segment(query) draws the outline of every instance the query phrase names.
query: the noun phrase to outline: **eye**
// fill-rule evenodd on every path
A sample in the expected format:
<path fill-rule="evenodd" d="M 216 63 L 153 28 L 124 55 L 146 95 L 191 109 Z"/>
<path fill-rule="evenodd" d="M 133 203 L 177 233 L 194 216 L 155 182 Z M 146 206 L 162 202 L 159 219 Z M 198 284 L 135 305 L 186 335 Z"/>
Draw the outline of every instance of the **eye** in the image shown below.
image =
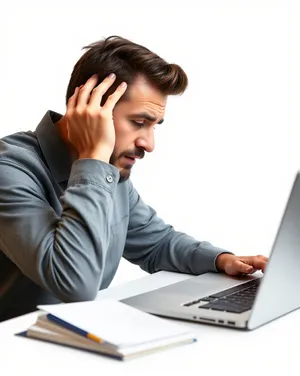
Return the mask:
<path fill-rule="evenodd" d="M 132 120 L 132 123 L 137 126 L 140 127 L 144 126 L 144 124 L 145 126 L 144 121 L 142 121 Z"/>

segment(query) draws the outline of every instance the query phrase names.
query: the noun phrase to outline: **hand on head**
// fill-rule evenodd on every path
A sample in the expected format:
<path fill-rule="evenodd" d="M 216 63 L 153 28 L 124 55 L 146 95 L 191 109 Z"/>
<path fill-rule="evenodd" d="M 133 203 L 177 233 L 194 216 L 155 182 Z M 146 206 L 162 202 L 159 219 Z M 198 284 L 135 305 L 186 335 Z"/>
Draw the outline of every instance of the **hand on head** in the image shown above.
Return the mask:
<path fill-rule="evenodd" d="M 97 75 L 93 75 L 86 83 L 79 88 L 76 88 L 74 93 L 68 100 L 66 116 L 68 135 L 68 140 L 74 147 L 78 154 L 79 158 L 91 158 L 103 160 L 108 163 L 114 149 L 115 143 L 115 132 L 113 120 L 113 110 L 116 104 L 126 90 L 127 86 L 124 82 L 119 85 L 113 94 L 108 97 L 104 105 L 100 106 L 103 96 L 115 81 L 116 77 L 114 74 L 110 74 L 96 87 L 98 79 Z"/>

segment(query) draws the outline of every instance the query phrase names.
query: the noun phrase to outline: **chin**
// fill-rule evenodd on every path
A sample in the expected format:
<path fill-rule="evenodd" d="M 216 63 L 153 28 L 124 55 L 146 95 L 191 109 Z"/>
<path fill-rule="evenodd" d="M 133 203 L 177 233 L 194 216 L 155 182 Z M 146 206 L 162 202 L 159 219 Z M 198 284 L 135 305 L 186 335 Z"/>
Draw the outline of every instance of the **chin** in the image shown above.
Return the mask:
<path fill-rule="evenodd" d="M 131 170 L 129 169 L 125 169 L 127 168 L 123 169 L 120 171 L 120 175 L 119 182 L 123 182 L 129 179 L 131 172 Z"/>

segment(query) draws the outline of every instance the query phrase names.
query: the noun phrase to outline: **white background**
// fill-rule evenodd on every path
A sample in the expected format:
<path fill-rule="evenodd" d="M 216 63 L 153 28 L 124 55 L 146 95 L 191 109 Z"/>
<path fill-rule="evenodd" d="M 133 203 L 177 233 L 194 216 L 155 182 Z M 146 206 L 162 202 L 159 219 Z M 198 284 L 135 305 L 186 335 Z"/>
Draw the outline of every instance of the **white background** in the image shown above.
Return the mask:
<path fill-rule="evenodd" d="M 65 94 L 72 68 L 83 52 L 81 47 L 110 35 L 120 35 L 148 47 L 168 61 L 181 65 L 189 76 L 189 88 L 182 97 L 170 97 L 164 123 L 156 128 L 156 151 L 137 164 L 132 175 L 133 182 L 144 200 L 156 209 L 159 215 L 178 230 L 186 232 L 200 240 L 205 240 L 241 255 L 269 254 L 296 172 L 300 169 L 299 130 L 300 71 L 299 46 L 300 39 L 299 22 L 300 11 L 296 1 L 232 1 L 186 1 L 182 2 L 142 1 L 87 1 L 52 1 L 48 3 L 12 1 L 0 4 L 0 101 L 1 105 L 0 136 L 23 130 L 33 130 L 48 109 L 63 113 L 65 109 Z M 143 271 L 123 260 L 113 285 L 144 275 Z"/>

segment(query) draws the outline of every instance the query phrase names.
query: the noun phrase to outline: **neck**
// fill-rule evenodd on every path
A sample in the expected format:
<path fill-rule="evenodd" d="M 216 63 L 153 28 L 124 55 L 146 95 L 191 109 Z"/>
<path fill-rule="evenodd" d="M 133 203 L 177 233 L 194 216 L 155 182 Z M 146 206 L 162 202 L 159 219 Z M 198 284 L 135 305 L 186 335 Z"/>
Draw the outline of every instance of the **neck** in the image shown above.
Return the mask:
<path fill-rule="evenodd" d="M 56 122 L 56 126 L 58 131 L 61 138 L 65 144 L 71 156 L 72 160 L 74 160 L 78 159 L 78 155 L 77 152 L 74 147 L 70 142 L 68 138 L 68 133 L 67 122 L 65 116 L 63 116 L 60 120 Z"/>

